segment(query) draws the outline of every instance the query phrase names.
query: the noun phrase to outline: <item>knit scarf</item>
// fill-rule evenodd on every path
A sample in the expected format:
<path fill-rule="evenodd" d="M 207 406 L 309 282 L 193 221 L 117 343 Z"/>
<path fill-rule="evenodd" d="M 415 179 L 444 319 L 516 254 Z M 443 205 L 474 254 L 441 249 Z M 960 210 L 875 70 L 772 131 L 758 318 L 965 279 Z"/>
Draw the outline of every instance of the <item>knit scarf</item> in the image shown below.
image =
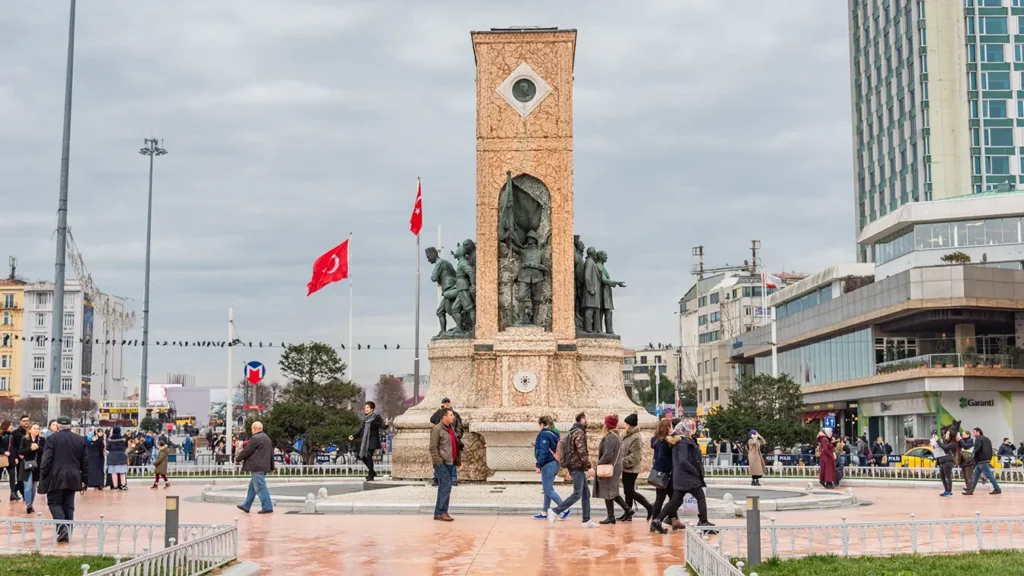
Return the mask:
<path fill-rule="evenodd" d="M 363 430 L 361 440 L 359 455 L 360 458 L 366 458 L 369 454 L 369 441 L 372 428 L 372 421 L 378 416 L 375 411 L 368 414 L 364 414 L 362 418 L 363 424 Z"/>

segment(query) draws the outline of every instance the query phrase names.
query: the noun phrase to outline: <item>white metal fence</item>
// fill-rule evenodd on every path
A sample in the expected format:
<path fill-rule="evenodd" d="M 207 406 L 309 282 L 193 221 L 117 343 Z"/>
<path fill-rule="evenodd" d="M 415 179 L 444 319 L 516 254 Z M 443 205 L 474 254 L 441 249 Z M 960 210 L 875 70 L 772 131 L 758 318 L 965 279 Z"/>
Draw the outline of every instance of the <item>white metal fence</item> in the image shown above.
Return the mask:
<path fill-rule="evenodd" d="M 687 566 L 698 576 L 745 576 L 742 569 L 743 563 L 739 562 L 734 567 L 728 555 L 709 543 L 706 535 L 692 526 L 688 526 L 685 532 L 685 543 L 684 556 Z M 755 572 L 750 576 L 757 576 Z"/>
<path fill-rule="evenodd" d="M 272 475 L 280 477 L 318 476 L 355 477 L 366 476 L 368 471 L 365 465 L 361 464 L 295 465 L 277 465 Z M 232 464 L 215 465 L 171 464 L 168 468 L 168 475 L 171 481 L 175 478 L 238 477 L 248 477 L 248 473 L 242 471 L 241 466 Z M 137 477 L 150 478 L 154 476 L 152 466 L 136 466 L 127 468 L 129 477 Z M 376 464 L 375 473 L 382 476 L 391 474 L 391 464 Z"/>
<path fill-rule="evenodd" d="M 0 518 L 0 553 L 24 553 L 29 552 L 56 555 L 90 555 L 124 557 L 134 557 L 164 546 L 166 536 L 164 523 L 106 521 L 102 515 L 99 520 L 58 521 L 40 518 Z M 173 536 L 176 542 L 185 543 L 234 526 L 222 525 L 180 524 L 177 533 Z M 66 545 L 58 543 L 58 528 L 61 524 L 70 527 L 70 543 Z"/>
<path fill-rule="evenodd" d="M 94 572 L 83 571 L 83 575 L 96 576 L 200 576 L 238 559 L 238 532 L 236 526 L 222 526 L 216 530 L 202 536 L 155 551 L 105 569 Z"/>
<path fill-rule="evenodd" d="M 973 518 L 918 520 L 912 515 L 906 521 L 846 522 L 845 517 L 838 523 L 777 525 L 773 518 L 760 530 L 761 548 L 765 557 L 796 558 L 814 554 L 831 554 L 839 556 L 888 556 L 902 554 L 944 554 L 1003 549 L 1012 549 L 1024 546 L 1024 517 L 982 518 L 978 511 Z M 718 536 L 711 537 L 710 544 L 719 554 L 746 557 L 747 537 L 745 526 L 717 526 Z"/>
<path fill-rule="evenodd" d="M 843 479 L 929 480 L 939 481 L 939 472 L 937 468 L 903 468 L 879 466 L 849 466 L 843 468 Z M 765 466 L 763 478 L 797 478 L 818 479 L 820 467 L 816 466 Z M 707 477 L 723 477 L 750 478 L 748 466 L 706 466 L 704 470 Z M 1024 468 L 993 468 L 992 470 L 998 482 L 1016 483 L 1024 482 Z M 954 467 L 953 472 L 954 479 L 962 481 L 962 470 Z"/>

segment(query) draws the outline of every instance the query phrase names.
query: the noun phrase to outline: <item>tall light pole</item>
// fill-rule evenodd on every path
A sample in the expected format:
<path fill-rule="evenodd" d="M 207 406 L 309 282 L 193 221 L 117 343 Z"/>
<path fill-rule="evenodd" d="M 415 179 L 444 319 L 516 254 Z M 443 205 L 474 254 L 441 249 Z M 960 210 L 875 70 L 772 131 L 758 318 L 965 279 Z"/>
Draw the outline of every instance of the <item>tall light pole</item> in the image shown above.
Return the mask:
<path fill-rule="evenodd" d="M 76 0 L 70 0 L 69 28 L 67 58 L 60 184 L 58 210 L 57 240 L 55 266 L 55 276 L 52 309 L 50 384 L 48 406 L 48 419 L 52 420 L 60 415 L 59 396 L 62 364 L 61 359 L 62 349 L 65 279 L 65 266 L 67 235 L 67 212 L 70 142 L 73 75 Z"/>
<path fill-rule="evenodd" d="M 140 155 L 149 156 L 149 174 L 148 197 L 146 243 L 144 300 L 143 307 L 143 339 L 139 399 L 139 426 L 145 416 L 145 411 L 148 404 L 148 380 L 149 310 L 152 214 L 154 157 L 164 155 L 168 152 L 159 145 L 163 143 L 153 138 L 144 139 L 145 146 L 139 150 Z"/>

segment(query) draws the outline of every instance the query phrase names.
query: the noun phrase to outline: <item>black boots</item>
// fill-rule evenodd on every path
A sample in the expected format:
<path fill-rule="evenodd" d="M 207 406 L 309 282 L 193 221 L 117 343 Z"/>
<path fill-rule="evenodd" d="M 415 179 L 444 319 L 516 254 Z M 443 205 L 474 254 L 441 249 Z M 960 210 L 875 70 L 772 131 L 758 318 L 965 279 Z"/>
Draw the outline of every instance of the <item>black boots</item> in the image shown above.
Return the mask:
<path fill-rule="evenodd" d="M 667 534 L 668 532 L 659 520 L 656 519 L 650 523 L 650 532 L 652 533 Z"/>
<path fill-rule="evenodd" d="M 616 522 L 616 518 L 613 516 L 608 516 L 607 518 L 599 522 L 599 524 L 603 525 L 607 525 L 609 524 L 614 525 Z"/>

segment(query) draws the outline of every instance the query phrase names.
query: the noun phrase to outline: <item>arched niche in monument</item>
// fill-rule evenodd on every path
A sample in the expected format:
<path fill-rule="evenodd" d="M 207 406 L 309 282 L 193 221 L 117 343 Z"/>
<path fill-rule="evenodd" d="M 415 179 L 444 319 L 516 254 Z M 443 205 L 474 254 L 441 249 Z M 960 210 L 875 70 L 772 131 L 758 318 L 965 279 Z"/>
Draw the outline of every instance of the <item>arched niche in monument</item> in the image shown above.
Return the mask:
<path fill-rule="evenodd" d="M 550 332 L 552 325 L 551 242 L 551 194 L 543 181 L 529 174 L 520 174 L 514 177 L 508 172 L 508 179 L 500 194 L 498 224 L 498 329 L 503 332 L 510 326 L 539 326 Z"/>

